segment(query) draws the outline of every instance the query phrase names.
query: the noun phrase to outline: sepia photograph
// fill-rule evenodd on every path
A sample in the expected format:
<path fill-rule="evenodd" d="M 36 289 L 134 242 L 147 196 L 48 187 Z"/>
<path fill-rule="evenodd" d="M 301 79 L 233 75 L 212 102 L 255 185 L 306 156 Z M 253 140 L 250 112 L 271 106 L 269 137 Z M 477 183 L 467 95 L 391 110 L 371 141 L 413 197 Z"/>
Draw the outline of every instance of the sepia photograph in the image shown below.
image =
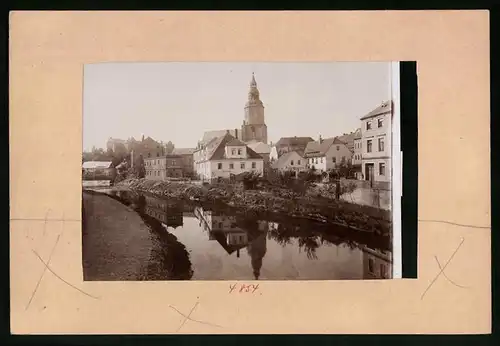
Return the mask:
<path fill-rule="evenodd" d="M 401 277 L 400 180 L 399 126 L 397 62 L 317 62 L 311 63 L 191 62 L 107 63 L 85 64 L 83 74 L 82 226 L 82 258 L 84 281 L 210 280 L 332 280 L 395 279 Z"/>

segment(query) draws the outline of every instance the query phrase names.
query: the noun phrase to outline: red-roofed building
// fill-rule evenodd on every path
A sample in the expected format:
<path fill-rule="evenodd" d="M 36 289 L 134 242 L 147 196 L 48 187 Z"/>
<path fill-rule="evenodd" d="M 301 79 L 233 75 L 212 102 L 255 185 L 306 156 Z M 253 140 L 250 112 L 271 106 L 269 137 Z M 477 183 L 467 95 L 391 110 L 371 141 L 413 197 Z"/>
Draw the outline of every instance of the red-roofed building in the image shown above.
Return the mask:
<path fill-rule="evenodd" d="M 228 178 L 232 175 L 237 175 L 246 172 L 255 172 L 262 175 L 264 170 L 264 158 L 249 147 L 243 142 L 227 132 L 225 135 L 212 139 L 202 148 L 195 152 L 194 163 L 194 167 L 196 172 L 202 180 L 210 180 L 220 178 Z"/>

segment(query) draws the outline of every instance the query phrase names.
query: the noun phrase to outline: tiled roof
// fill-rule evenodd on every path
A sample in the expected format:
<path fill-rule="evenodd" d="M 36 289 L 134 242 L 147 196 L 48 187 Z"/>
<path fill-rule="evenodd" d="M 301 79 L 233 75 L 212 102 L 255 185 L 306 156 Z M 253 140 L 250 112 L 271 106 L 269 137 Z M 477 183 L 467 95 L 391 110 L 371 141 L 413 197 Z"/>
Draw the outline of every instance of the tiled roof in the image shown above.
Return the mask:
<path fill-rule="evenodd" d="M 290 151 L 292 152 L 288 152 L 280 156 L 280 157 L 277 161 L 273 163 L 273 168 L 279 169 L 284 167 L 290 158 L 295 155 L 299 155 L 301 157 L 303 156 L 299 154 L 299 153 L 295 151 Z"/>
<path fill-rule="evenodd" d="M 192 155 L 196 149 L 192 148 L 174 148 L 172 154 L 177 155 Z"/>
<path fill-rule="evenodd" d="M 226 159 L 225 153 L 225 149 L 226 145 L 234 140 L 238 140 L 235 137 L 228 133 L 223 136 L 219 137 L 209 145 L 211 147 L 206 149 L 211 151 L 207 156 L 209 160 L 221 160 Z M 264 159 L 253 150 L 247 146 L 247 157 L 253 159 Z"/>
<path fill-rule="evenodd" d="M 261 142 L 254 142 L 250 143 L 247 143 L 247 146 L 256 152 L 260 154 L 270 154 L 271 150 L 270 146 L 265 143 Z"/>
<path fill-rule="evenodd" d="M 355 138 L 361 138 L 361 129 L 357 128 L 356 131 L 338 137 L 338 139 L 348 144 L 348 146 L 352 146 Z"/>
<path fill-rule="evenodd" d="M 110 161 L 88 161 L 83 163 L 82 168 L 86 169 L 105 168 L 111 168 L 112 162 Z"/>
<path fill-rule="evenodd" d="M 231 140 L 227 143 L 226 142 L 226 146 L 245 146 L 246 144 L 239 140 L 240 139 L 234 138 Z"/>
<path fill-rule="evenodd" d="M 313 138 L 309 137 L 283 137 L 275 144 L 278 148 L 279 146 L 294 145 L 301 145 L 305 146 L 310 142 L 314 141 Z"/>
<path fill-rule="evenodd" d="M 206 144 L 213 139 L 216 138 L 223 136 L 224 136 L 228 131 L 231 135 L 236 136 L 235 129 L 225 129 L 223 130 L 219 130 L 205 131 L 203 137 L 200 142 L 202 143 L 200 144 Z"/>
<path fill-rule="evenodd" d="M 385 101 L 379 106 L 370 112 L 366 115 L 361 118 L 361 120 L 362 120 L 379 115 L 384 114 L 391 111 L 392 103 L 391 101 Z"/>
<path fill-rule="evenodd" d="M 345 145 L 346 143 L 340 140 L 336 137 L 333 138 L 331 138 L 323 139 L 321 143 L 318 141 L 309 142 L 305 150 L 305 156 L 308 157 L 320 156 L 324 156 L 332 144 L 343 144 Z"/>

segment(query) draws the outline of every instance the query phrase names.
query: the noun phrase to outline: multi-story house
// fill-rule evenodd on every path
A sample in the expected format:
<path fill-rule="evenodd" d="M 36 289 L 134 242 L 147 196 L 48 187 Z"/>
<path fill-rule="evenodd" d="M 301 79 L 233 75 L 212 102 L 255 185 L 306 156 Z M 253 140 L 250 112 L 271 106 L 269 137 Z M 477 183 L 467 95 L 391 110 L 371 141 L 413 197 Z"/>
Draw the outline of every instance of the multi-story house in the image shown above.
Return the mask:
<path fill-rule="evenodd" d="M 364 272 L 363 279 L 392 279 L 392 255 L 390 251 L 384 251 L 377 249 L 373 249 L 366 246 L 362 248 L 363 256 L 363 266 Z"/>
<path fill-rule="evenodd" d="M 363 152 L 362 145 L 362 140 L 361 131 L 359 131 L 354 138 L 353 143 L 354 148 L 353 151 L 352 163 L 353 167 L 355 170 L 356 179 L 361 180 L 363 175 L 362 174 L 362 150 Z"/>
<path fill-rule="evenodd" d="M 314 169 L 321 173 L 337 167 L 341 164 L 351 162 L 353 153 L 348 148 L 344 142 L 340 141 L 337 137 L 324 139 L 320 137 L 318 141 L 309 142 L 305 150 L 305 157 L 307 160 L 307 168 Z"/>
<path fill-rule="evenodd" d="M 196 150 L 193 148 L 174 148 L 172 152 L 172 155 L 176 155 L 181 157 L 181 163 L 183 172 L 183 176 L 188 177 L 192 177 L 194 172 L 194 165 L 193 154 Z"/>
<path fill-rule="evenodd" d="M 362 173 L 365 180 L 380 182 L 391 182 L 391 151 L 392 107 L 392 101 L 386 101 L 369 113 L 361 118 L 362 126 Z"/>
<path fill-rule="evenodd" d="M 345 133 L 341 136 L 338 137 L 338 139 L 345 143 L 346 143 L 346 145 L 350 150 L 354 152 L 355 147 L 354 144 L 355 138 L 361 135 L 361 129 L 359 128 L 349 133 Z"/>
<path fill-rule="evenodd" d="M 273 163 L 272 167 L 282 172 L 289 171 L 293 171 L 297 175 L 298 173 L 307 169 L 306 166 L 307 166 L 306 162 L 307 160 L 295 151 L 291 151 L 284 154 L 280 157 Z"/>
<path fill-rule="evenodd" d="M 133 138 L 129 140 L 128 147 L 131 152 L 133 152 L 133 157 L 139 157 L 141 154 L 144 159 L 151 158 L 157 158 L 166 154 L 166 149 L 162 142 L 158 142 L 150 137 L 144 138 L 144 135 L 141 141 L 137 141 Z"/>
<path fill-rule="evenodd" d="M 253 141 L 251 142 L 246 143 L 248 147 L 254 151 L 264 159 L 264 171 L 267 171 L 268 168 L 270 168 L 270 158 L 271 148 L 267 143 Z"/>
<path fill-rule="evenodd" d="M 183 160 L 182 156 L 178 155 L 166 155 L 161 157 L 151 158 L 144 158 L 145 174 L 145 178 L 153 180 L 165 180 L 170 177 L 173 178 L 179 178 L 183 177 Z"/>
<path fill-rule="evenodd" d="M 283 137 L 274 145 L 275 149 L 275 158 L 277 159 L 287 152 L 296 151 L 299 155 L 303 155 L 308 143 L 315 141 L 310 137 L 299 137 L 296 136 L 292 137 Z"/>
<path fill-rule="evenodd" d="M 211 180 L 219 178 L 228 178 L 232 175 L 237 175 L 246 172 L 253 172 L 262 175 L 264 170 L 264 158 L 258 154 L 244 143 L 233 136 L 228 132 L 223 136 L 213 139 L 204 146 L 200 148 L 193 154 L 195 171 L 201 180 Z"/>

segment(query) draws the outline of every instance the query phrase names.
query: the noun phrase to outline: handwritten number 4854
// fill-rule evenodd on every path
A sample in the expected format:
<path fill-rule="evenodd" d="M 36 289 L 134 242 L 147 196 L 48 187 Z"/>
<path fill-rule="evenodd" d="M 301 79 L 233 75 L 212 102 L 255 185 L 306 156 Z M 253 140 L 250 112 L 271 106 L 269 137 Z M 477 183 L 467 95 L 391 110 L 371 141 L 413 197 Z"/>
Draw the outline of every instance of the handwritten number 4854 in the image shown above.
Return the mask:
<path fill-rule="evenodd" d="M 247 285 L 245 284 L 237 285 L 239 284 L 233 284 L 235 285 L 230 285 L 230 288 L 229 293 L 237 292 L 240 293 L 253 293 L 257 290 L 259 286 L 258 284 L 256 285 L 251 284 Z M 239 286 L 239 290 L 237 289 L 238 287 Z"/>

